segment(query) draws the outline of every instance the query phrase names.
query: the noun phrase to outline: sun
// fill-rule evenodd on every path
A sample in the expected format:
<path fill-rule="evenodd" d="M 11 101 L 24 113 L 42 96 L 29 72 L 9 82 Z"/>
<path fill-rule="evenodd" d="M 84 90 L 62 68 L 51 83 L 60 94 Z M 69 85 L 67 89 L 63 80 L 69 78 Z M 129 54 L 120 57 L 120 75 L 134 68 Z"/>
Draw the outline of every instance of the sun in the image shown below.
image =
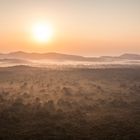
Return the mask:
<path fill-rule="evenodd" d="M 53 33 L 53 29 L 51 25 L 50 24 L 42 23 L 38 23 L 33 26 L 33 31 L 32 29 L 33 33 L 33 36 L 36 41 L 44 43 L 42 42 L 48 42 L 52 39 Z"/>

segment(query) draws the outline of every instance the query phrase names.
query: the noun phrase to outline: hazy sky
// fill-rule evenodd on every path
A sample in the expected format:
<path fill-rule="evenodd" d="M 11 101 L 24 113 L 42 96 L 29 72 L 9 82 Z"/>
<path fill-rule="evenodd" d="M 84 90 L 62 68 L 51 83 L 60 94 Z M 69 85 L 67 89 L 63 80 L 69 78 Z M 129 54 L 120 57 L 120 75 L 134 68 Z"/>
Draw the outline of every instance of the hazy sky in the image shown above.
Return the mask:
<path fill-rule="evenodd" d="M 90 55 L 116 55 L 124 53 L 140 53 L 140 0 L 0 0 L 0 52 L 20 51 L 19 50 L 30 52 L 58 52 L 71 54 Z M 45 43 L 40 43 L 32 39 L 32 32 L 31 30 L 33 25 L 40 21 L 44 21 L 49 23 L 53 26 L 54 32 L 51 42 Z"/>

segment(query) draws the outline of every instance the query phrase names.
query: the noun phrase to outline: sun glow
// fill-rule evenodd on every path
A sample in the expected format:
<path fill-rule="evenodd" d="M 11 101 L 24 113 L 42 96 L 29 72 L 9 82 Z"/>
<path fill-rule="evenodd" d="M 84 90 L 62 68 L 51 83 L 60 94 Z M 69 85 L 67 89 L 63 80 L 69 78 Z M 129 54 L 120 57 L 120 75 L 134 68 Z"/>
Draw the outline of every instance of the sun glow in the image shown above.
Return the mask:
<path fill-rule="evenodd" d="M 39 42 L 48 42 L 52 39 L 53 33 L 53 29 L 51 25 L 50 24 L 38 23 L 39 24 L 35 24 L 33 27 L 33 35 L 35 40 Z"/>

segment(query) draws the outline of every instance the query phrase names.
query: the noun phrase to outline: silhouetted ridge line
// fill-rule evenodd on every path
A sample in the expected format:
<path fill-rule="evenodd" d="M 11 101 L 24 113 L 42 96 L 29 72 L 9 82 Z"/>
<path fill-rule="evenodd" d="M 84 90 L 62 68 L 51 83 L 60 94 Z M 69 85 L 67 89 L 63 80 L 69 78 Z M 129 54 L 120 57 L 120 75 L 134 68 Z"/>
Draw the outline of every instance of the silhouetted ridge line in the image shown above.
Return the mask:
<path fill-rule="evenodd" d="M 5 54 L 0 53 L 0 59 L 26 59 L 39 60 L 43 59 L 54 60 L 66 61 L 64 60 L 73 61 L 102 61 L 100 62 L 104 61 L 108 61 L 123 60 L 140 60 L 140 55 L 138 54 L 123 54 L 119 56 L 109 56 L 93 57 L 86 57 L 78 55 L 63 54 L 54 52 L 42 53 L 29 53 L 21 51 L 16 51 L 18 52 L 13 52 Z"/>

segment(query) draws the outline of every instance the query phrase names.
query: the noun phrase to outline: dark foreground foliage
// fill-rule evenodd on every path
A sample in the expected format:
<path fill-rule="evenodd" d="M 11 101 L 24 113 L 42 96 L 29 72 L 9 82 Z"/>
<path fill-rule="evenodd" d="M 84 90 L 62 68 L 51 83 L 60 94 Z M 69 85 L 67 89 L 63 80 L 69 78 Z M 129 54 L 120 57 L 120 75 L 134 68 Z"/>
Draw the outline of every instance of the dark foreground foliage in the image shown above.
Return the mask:
<path fill-rule="evenodd" d="M 0 71 L 0 140 L 139 140 L 140 138 L 140 68 L 122 69 L 75 69 L 53 70 L 39 68 L 17 67 L 13 68 L 1 68 Z"/>

